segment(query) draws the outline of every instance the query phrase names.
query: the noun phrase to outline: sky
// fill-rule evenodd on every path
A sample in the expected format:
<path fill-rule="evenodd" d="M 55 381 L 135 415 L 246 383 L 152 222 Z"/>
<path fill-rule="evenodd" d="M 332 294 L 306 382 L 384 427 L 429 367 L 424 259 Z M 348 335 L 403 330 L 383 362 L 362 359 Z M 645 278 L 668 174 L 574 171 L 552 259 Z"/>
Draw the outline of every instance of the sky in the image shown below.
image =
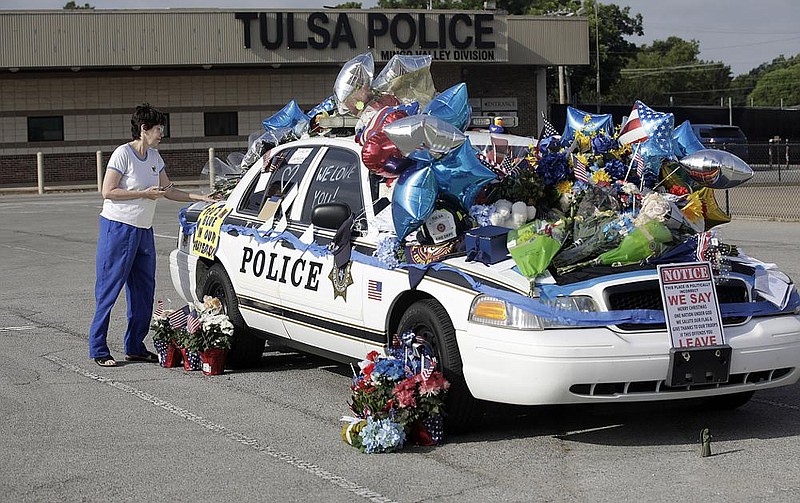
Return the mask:
<path fill-rule="evenodd" d="M 781 54 L 787 57 L 800 54 L 800 0 L 608 0 L 599 3 L 631 7 L 631 14 L 641 13 L 643 17 L 644 37 L 630 37 L 635 44 L 650 44 L 654 40 L 663 40 L 672 35 L 688 40 L 697 40 L 700 44 L 700 60 L 722 62 L 730 67 L 734 76 L 748 72 L 761 64 L 770 62 Z M 79 4 L 88 3 L 99 9 L 224 8 L 272 9 L 277 8 L 300 9 L 318 9 L 325 5 L 335 5 L 345 0 L 126 0 L 75 0 Z M 61 9 L 68 0 L 0 0 L 0 9 Z M 377 0 L 361 0 L 365 8 L 374 6 Z"/>

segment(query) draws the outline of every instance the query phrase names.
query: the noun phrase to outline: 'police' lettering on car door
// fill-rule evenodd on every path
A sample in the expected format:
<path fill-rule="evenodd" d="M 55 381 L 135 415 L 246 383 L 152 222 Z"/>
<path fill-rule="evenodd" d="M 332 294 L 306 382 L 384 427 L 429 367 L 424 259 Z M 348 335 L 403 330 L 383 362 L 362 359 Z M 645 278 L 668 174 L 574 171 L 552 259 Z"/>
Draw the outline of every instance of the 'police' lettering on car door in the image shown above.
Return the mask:
<path fill-rule="evenodd" d="M 303 288 L 314 291 L 318 291 L 319 281 L 318 276 L 322 268 L 323 263 L 284 255 L 279 256 L 276 252 L 270 252 L 268 257 L 264 250 L 255 251 L 249 247 L 244 247 L 240 272 L 245 273 L 251 272 L 255 277 L 264 277 L 268 280 L 283 283 L 290 282 L 292 286 L 297 287 L 303 285 Z"/>

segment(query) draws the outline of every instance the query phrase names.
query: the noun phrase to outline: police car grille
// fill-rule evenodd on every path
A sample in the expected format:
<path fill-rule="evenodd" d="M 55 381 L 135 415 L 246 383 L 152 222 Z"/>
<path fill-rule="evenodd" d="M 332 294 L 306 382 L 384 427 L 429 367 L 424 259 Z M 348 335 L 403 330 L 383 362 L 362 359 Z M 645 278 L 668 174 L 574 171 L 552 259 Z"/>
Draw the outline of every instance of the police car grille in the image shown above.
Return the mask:
<path fill-rule="evenodd" d="M 610 310 L 630 310 L 637 309 L 664 310 L 658 280 L 645 281 L 623 284 L 609 287 L 605 289 L 606 302 Z M 715 286 L 719 304 L 749 302 L 748 286 L 740 280 L 732 280 Z M 619 329 L 629 331 L 652 330 L 662 330 L 666 328 L 665 324 L 631 324 L 618 324 Z M 724 325 L 733 325 L 745 322 L 747 317 L 726 317 L 722 319 Z"/>
<path fill-rule="evenodd" d="M 785 378 L 795 371 L 794 367 L 771 369 L 753 372 L 731 374 L 727 383 L 706 385 L 696 385 L 671 388 L 666 385 L 664 380 L 620 382 L 604 382 L 573 384 L 568 390 L 575 395 L 596 397 L 609 396 L 632 396 L 656 393 L 661 394 L 701 390 L 711 388 L 734 388 L 758 383 L 773 382 Z"/>

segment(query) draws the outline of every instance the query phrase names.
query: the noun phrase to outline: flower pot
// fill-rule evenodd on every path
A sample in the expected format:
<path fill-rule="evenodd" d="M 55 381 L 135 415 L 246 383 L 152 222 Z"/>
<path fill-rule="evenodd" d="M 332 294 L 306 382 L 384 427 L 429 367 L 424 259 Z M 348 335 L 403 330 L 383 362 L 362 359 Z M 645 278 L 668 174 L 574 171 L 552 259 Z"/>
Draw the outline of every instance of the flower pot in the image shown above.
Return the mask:
<path fill-rule="evenodd" d="M 443 442 L 443 417 L 439 415 L 425 417 L 412 425 L 411 435 L 414 442 L 418 445 L 427 446 L 438 445 Z"/>
<path fill-rule="evenodd" d="M 174 341 L 154 340 L 154 346 L 158 354 L 159 362 L 162 367 L 167 368 L 179 367 L 181 365 L 182 359 L 181 353 Z"/>
<path fill-rule="evenodd" d="M 212 348 L 205 351 L 199 352 L 202 363 L 202 371 L 204 375 L 220 375 L 224 373 L 225 362 L 227 353 L 227 350 L 223 349 Z"/>
<path fill-rule="evenodd" d="M 201 362 L 200 357 L 198 352 L 189 351 L 185 348 L 181 348 L 180 350 L 183 357 L 183 366 L 186 371 L 199 370 L 201 369 Z"/>

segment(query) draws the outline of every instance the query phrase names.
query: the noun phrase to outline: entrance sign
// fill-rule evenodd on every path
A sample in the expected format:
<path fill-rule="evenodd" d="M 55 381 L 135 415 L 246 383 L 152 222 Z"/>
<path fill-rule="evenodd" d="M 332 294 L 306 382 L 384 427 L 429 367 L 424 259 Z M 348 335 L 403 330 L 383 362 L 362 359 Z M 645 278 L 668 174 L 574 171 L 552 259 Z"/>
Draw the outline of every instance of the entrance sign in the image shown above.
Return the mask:
<path fill-rule="evenodd" d="M 692 263 L 662 265 L 658 266 L 660 288 L 663 302 L 666 320 L 673 348 L 680 349 L 725 345 L 720 311 L 712 274 L 710 263 L 706 262 Z"/>

